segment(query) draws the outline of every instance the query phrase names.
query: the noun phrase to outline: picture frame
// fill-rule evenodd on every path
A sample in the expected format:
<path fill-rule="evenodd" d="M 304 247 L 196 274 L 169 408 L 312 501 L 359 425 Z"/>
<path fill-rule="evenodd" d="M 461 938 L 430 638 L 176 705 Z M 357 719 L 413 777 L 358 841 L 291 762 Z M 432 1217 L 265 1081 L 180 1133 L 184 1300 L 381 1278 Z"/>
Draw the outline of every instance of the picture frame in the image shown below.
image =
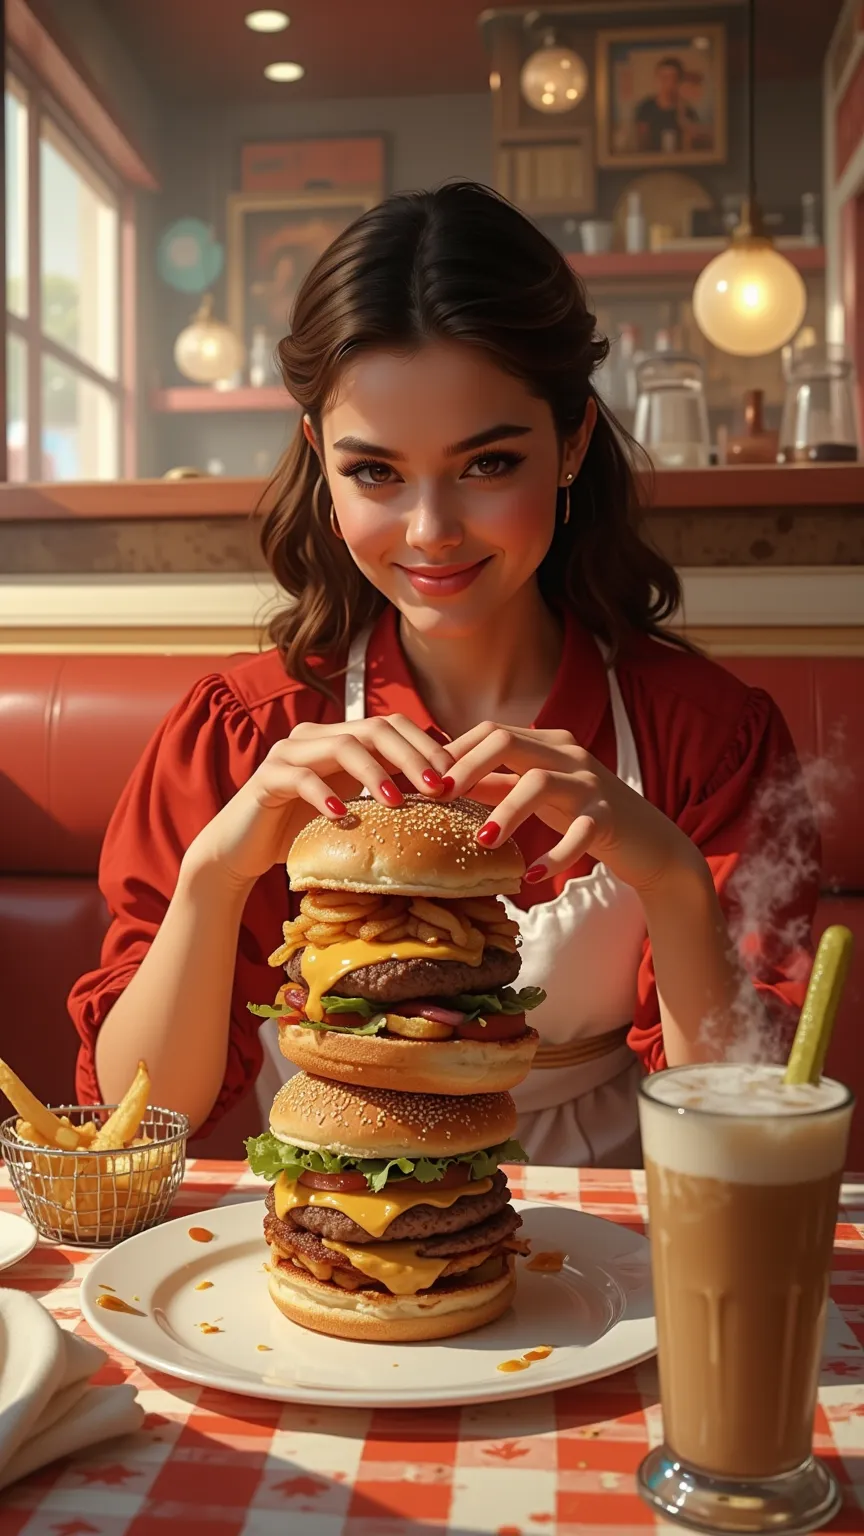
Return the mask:
<path fill-rule="evenodd" d="M 290 312 L 303 278 L 323 251 L 348 225 L 380 200 L 377 188 L 364 192 L 232 193 L 227 199 L 227 321 L 249 351 L 255 330 L 262 327 L 271 345 L 289 329 Z"/>
<path fill-rule="evenodd" d="M 692 24 L 600 30 L 597 34 L 597 90 L 596 95 L 598 163 L 605 168 L 648 168 L 723 163 L 727 156 L 727 117 L 726 28 L 721 24 L 702 25 Z"/>
<path fill-rule="evenodd" d="M 338 137 L 251 141 L 242 145 L 240 155 L 240 190 L 247 193 L 281 192 L 286 193 L 345 191 L 359 189 L 364 192 L 375 189 L 379 199 L 384 198 L 388 177 L 388 142 L 384 135 L 358 134 Z"/>

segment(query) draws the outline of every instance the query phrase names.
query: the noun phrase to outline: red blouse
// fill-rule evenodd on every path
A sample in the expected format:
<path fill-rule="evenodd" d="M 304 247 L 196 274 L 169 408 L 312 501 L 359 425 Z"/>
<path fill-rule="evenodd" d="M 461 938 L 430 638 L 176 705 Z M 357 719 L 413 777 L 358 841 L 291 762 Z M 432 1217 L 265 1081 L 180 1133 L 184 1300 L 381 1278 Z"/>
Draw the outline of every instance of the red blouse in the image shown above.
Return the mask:
<path fill-rule="evenodd" d="M 104 941 L 101 966 L 75 983 L 68 1002 L 81 1042 L 76 1078 L 79 1102 L 101 1101 L 94 1059 L 96 1033 L 148 950 L 173 893 L 183 853 L 196 835 L 258 767 L 272 745 L 301 721 L 329 722 L 343 718 L 340 709 L 318 692 L 287 677 L 276 650 L 239 659 L 200 680 L 162 723 L 125 788 L 105 835 L 99 881 L 113 920 Z M 728 917 L 741 920 L 732 877 L 744 857 L 772 832 L 764 814 L 754 826 L 754 809 L 767 782 L 797 774 L 793 745 L 784 721 L 771 699 L 702 657 L 640 635 L 616 659 L 616 673 L 637 746 L 645 795 L 688 834 L 706 856 Z M 246 1008 L 247 1001 L 272 1001 L 279 979 L 266 963 L 293 905 L 284 868 L 276 866 L 256 883 L 246 905 L 239 937 L 225 1081 L 205 1131 L 239 1098 L 256 1078 L 263 1059 L 256 1021 Z M 616 766 L 615 734 L 604 664 L 595 642 L 576 620 L 568 617 L 559 672 L 535 726 L 564 729 L 612 771 Z M 444 741 L 416 690 L 398 639 L 395 610 L 387 609 L 369 641 L 366 675 L 367 714 L 401 712 Z M 767 933 L 745 934 L 748 961 L 765 1004 L 789 1025 L 803 1000 L 809 956 L 790 942 L 780 952 Z M 638 998 L 629 1042 L 650 1072 L 666 1064 L 650 947 L 646 940 L 638 976 Z M 772 933 L 807 934 L 817 900 L 818 843 L 812 831 L 812 878 L 784 911 L 771 913 Z M 533 817 L 516 836 L 529 863 L 543 857 L 557 836 Z M 557 895 L 567 878 L 591 869 L 590 859 L 554 880 L 524 888 L 517 902 L 524 907 Z"/>

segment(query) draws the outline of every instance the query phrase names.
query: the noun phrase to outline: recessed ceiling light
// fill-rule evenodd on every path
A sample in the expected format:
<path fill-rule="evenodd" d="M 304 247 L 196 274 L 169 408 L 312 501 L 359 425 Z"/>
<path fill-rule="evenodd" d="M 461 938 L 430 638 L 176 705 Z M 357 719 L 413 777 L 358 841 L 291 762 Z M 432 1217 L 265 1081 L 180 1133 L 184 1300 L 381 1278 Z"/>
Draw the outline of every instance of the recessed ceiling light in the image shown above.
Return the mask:
<path fill-rule="evenodd" d="M 264 73 L 267 78 L 273 81 L 288 83 L 295 82 L 303 78 L 305 71 L 304 67 L 297 62 L 274 62 L 265 67 Z"/>
<path fill-rule="evenodd" d="M 263 9 L 252 11 L 245 16 L 245 24 L 251 30 L 261 33 L 277 33 L 289 27 L 290 17 L 281 11 Z"/>

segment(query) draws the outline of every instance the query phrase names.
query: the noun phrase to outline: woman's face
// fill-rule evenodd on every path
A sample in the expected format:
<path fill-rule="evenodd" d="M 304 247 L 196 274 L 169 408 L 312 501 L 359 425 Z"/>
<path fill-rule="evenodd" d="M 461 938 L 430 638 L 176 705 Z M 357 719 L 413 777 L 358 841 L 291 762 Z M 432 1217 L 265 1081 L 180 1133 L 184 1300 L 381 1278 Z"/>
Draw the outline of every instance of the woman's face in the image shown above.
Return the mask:
<path fill-rule="evenodd" d="M 344 368 L 337 395 L 323 417 L 321 452 L 339 528 L 358 567 L 419 632 L 442 637 L 466 635 L 499 614 L 534 577 L 554 535 L 557 489 L 577 474 L 596 417 L 592 402 L 580 433 L 560 451 L 549 406 L 475 348 L 455 343 L 432 342 L 411 354 L 371 353 L 360 356 Z"/>

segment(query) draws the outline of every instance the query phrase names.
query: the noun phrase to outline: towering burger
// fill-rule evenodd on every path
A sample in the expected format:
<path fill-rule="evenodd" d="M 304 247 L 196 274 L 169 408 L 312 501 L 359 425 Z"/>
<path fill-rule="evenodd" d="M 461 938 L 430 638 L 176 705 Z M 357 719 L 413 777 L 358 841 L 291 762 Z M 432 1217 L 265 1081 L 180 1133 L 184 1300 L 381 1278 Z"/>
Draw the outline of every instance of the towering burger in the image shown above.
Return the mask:
<path fill-rule="evenodd" d="M 283 925 L 284 944 L 270 957 L 270 965 L 284 967 L 287 978 L 273 1006 L 249 1005 L 254 1013 L 278 1019 L 282 1053 L 304 1070 L 364 1086 L 453 1095 L 503 1091 L 524 1079 L 540 1039 L 525 1017 L 545 996 L 539 988 L 515 989 L 520 967 L 518 927 L 498 898 L 519 891 L 525 863 L 514 840 L 490 850 L 477 842 L 475 833 L 486 818 L 486 808 L 465 799 L 443 804 L 412 794 L 394 809 L 366 797 L 350 802 L 342 819 L 314 818 L 294 841 L 287 866 L 292 889 L 303 893 L 298 918 Z"/>
<path fill-rule="evenodd" d="M 300 1072 L 281 1090 L 272 1106 L 270 1132 L 246 1144 L 251 1170 L 273 1182 L 266 1201 L 265 1236 L 270 1248 L 269 1291 L 276 1304 L 291 1320 L 319 1332 L 358 1340 L 401 1341 L 449 1337 L 491 1322 L 509 1308 L 515 1289 L 514 1254 L 525 1249 L 515 1234 L 521 1223 L 498 1163 L 526 1160 L 513 1135 L 517 1113 L 512 1098 L 506 1093 L 459 1096 L 406 1094 L 347 1086 Z"/>

